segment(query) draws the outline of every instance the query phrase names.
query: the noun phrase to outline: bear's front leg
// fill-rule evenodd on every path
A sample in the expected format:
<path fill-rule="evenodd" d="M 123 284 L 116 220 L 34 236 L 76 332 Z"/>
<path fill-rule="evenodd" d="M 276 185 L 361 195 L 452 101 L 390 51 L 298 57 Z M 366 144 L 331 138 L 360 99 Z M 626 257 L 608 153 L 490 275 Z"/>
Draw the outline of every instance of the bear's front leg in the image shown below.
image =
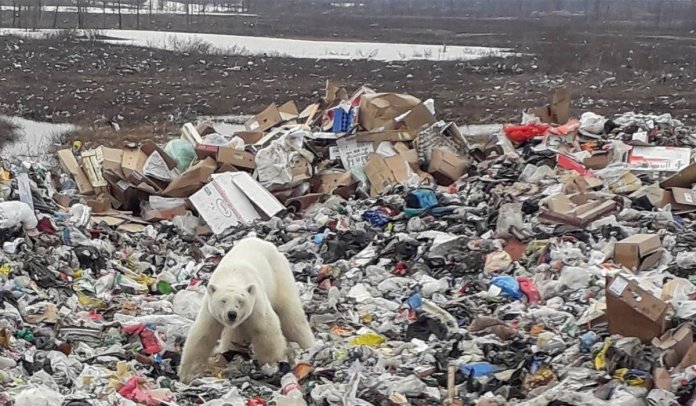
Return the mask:
<path fill-rule="evenodd" d="M 263 317 L 258 319 L 249 320 L 250 324 L 249 328 L 251 341 L 256 359 L 262 365 L 268 364 L 274 366 L 284 359 L 287 353 L 288 344 L 281 329 L 280 321 L 276 313 L 269 309 Z"/>
<path fill-rule="evenodd" d="M 216 344 L 222 333 L 223 326 L 219 323 L 209 314 L 205 300 L 195 322 L 189 331 L 183 350 L 182 359 L 179 372 L 179 377 L 181 381 L 187 384 L 206 371 L 208 359 L 214 349 Z"/>

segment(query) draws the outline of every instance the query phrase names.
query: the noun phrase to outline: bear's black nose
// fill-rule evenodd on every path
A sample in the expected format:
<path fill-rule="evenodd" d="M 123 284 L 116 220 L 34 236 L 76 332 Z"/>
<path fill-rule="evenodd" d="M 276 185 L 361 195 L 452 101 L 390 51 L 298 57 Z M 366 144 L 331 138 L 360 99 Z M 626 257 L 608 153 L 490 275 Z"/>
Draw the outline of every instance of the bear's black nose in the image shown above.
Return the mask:
<path fill-rule="evenodd" d="M 229 320 L 233 322 L 235 321 L 237 317 L 237 313 L 234 311 L 228 311 L 227 316 Z"/>

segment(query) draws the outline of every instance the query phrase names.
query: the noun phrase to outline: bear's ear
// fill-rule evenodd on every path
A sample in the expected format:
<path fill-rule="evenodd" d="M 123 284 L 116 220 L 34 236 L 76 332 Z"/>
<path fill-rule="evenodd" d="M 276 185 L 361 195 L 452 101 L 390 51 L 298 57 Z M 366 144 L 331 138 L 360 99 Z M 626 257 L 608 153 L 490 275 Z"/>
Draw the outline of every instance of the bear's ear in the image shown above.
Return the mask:
<path fill-rule="evenodd" d="M 209 284 L 207 290 L 208 288 L 208 293 L 212 295 L 213 294 L 215 293 L 216 289 L 215 285 Z"/>
<path fill-rule="evenodd" d="M 254 294 L 256 289 L 256 286 L 253 284 L 251 284 L 247 286 L 247 290 L 246 288 L 248 294 Z"/>

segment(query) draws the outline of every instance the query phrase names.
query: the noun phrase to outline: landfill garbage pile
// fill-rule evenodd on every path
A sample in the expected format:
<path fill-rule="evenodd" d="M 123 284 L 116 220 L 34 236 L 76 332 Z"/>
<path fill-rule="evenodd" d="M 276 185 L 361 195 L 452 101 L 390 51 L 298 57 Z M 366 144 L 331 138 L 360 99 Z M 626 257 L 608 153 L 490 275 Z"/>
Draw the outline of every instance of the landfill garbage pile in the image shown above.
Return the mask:
<path fill-rule="evenodd" d="M 247 131 L 224 135 L 205 123 L 183 125 L 181 137 L 162 146 L 149 142 L 122 148 L 87 148 L 79 142 L 57 152 L 58 166 L 3 157 L 0 272 L 0 403 L 16 405 L 351 405 L 691 405 L 696 399 L 696 347 L 692 336 L 696 312 L 696 266 L 694 130 L 667 115 L 623 114 L 608 118 L 587 112 L 573 119 L 568 89 L 558 89 L 547 106 L 525 110 L 520 122 L 473 132 L 437 119 L 436 103 L 401 94 L 376 93 L 366 87 L 352 95 L 328 82 L 324 98 L 301 112 L 292 103 L 273 105 L 247 122 Z M 211 374 L 184 385 L 177 376 L 182 346 L 202 301 L 208 278 L 224 254 L 240 239 L 251 234 L 274 243 L 290 260 L 317 343 L 275 367 L 256 363 L 252 349 L 242 347 L 210 357 Z"/>

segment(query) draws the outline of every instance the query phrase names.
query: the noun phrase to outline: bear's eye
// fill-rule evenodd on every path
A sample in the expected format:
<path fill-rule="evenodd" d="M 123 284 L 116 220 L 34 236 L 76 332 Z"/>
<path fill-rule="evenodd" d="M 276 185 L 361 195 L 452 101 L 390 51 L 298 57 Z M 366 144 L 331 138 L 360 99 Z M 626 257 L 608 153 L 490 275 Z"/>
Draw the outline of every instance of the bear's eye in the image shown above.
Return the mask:
<path fill-rule="evenodd" d="M 227 302 L 227 300 L 226 299 L 222 299 L 221 302 L 222 304 L 226 304 Z"/>
<path fill-rule="evenodd" d="M 238 300 L 237 303 L 239 306 L 243 306 L 244 302 L 242 300 Z"/>

